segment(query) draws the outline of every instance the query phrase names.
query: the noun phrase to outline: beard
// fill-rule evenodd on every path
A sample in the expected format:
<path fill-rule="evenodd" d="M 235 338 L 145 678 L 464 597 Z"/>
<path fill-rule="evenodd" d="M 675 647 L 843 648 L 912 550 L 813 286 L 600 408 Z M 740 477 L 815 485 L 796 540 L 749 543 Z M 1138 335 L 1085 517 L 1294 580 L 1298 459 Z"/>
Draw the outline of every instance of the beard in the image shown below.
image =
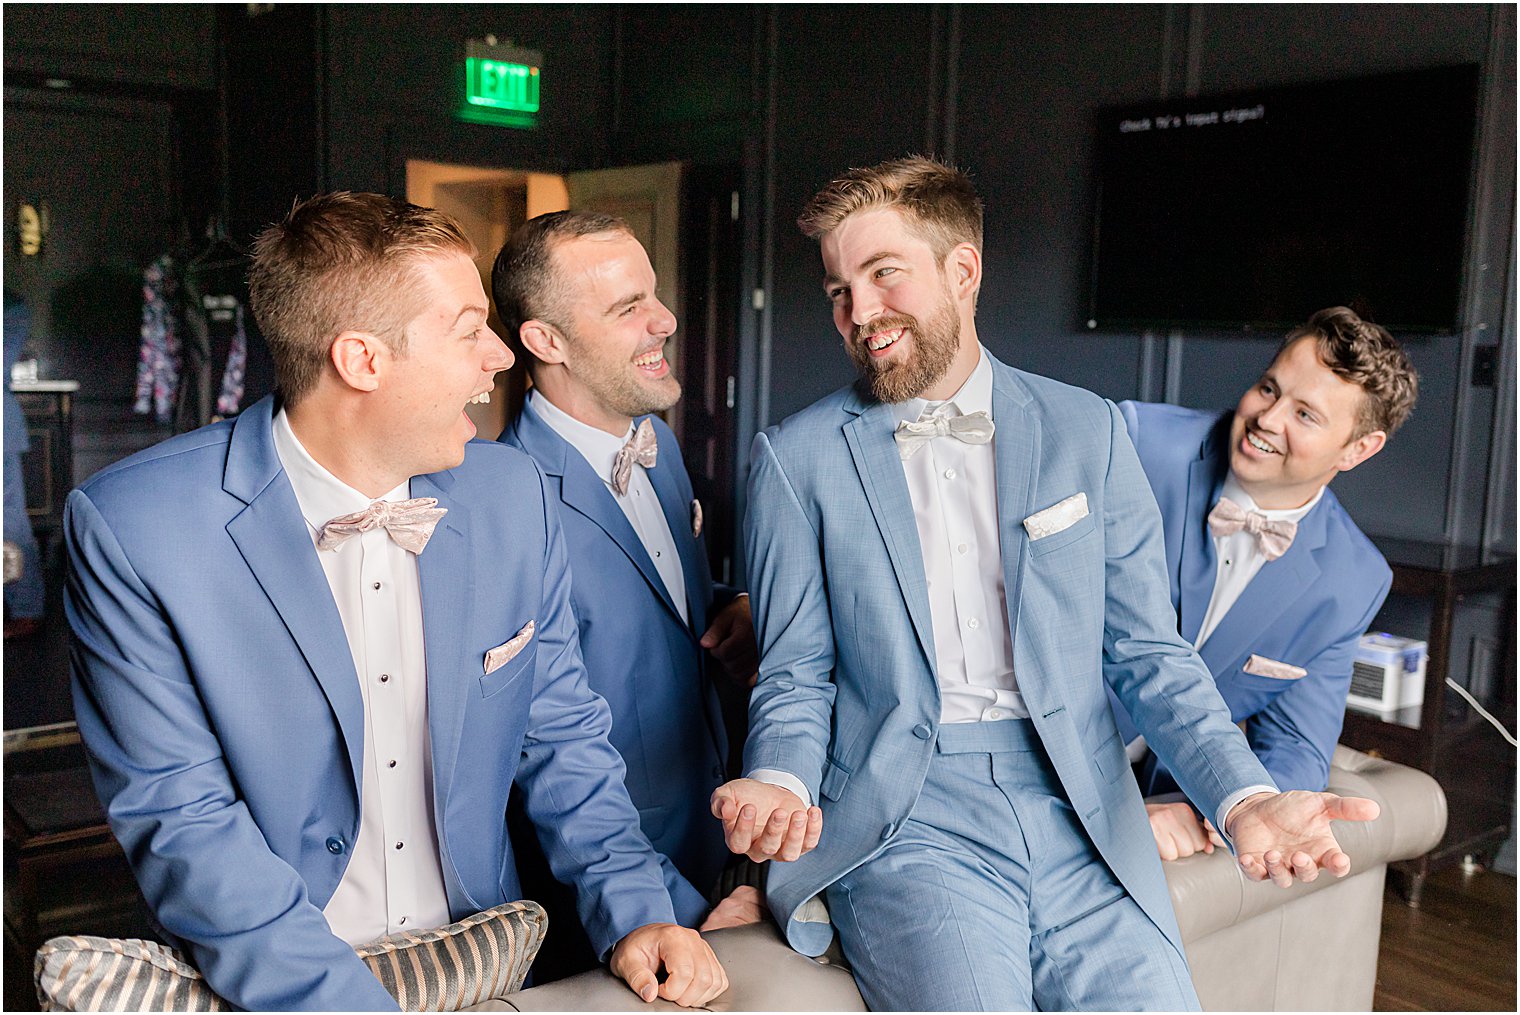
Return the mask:
<path fill-rule="evenodd" d="M 579 344 L 582 355 L 574 357 L 566 363 L 570 374 L 583 385 L 604 410 L 632 418 L 668 410 L 679 401 L 683 390 L 674 375 L 674 365 L 667 359 L 670 372 L 660 379 L 639 378 L 634 371 L 638 369 L 625 360 L 614 361 L 596 357 L 593 349 L 568 332 L 564 332 L 572 345 Z"/>
<path fill-rule="evenodd" d="M 853 338 L 845 343 L 848 354 L 866 380 L 873 395 L 882 402 L 895 403 L 913 398 L 940 380 L 947 372 L 959 347 L 960 329 L 957 309 L 947 293 L 940 307 L 923 325 L 912 315 L 896 315 L 876 319 L 863 326 L 857 327 Z M 865 340 L 870 334 L 898 328 L 907 329 L 911 334 L 912 346 L 908 356 L 897 361 L 878 361 L 872 358 L 865 346 Z"/>

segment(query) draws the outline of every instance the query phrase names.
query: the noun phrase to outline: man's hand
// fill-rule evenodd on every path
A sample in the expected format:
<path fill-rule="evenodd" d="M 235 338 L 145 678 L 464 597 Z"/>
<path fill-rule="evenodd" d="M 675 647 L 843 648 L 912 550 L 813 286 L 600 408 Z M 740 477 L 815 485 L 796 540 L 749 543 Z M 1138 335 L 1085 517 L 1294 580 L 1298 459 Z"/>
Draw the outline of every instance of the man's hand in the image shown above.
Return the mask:
<path fill-rule="evenodd" d="M 1190 856 L 1197 852 L 1212 853 L 1216 845 L 1222 847 L 1226 845 L 1224 841 L 1212 827 L 1200 822 L 1194 809 L 1184 801 L 1146 805 L 1148 819 L 1162 860 L 1169 861 Z"/>
<path fill-rule="evenodd" d="M 740 885 L 714 908 L 699 928 L 700 932 L 751 924 L 760 922 L 767 911 L 762 894 L 754 886 Z"/>
<path fill-rule="evenodd" d="M 1240 867 L 1254 881 L 1270 879 L 1281 887 L 1290 887 L 1296 879 L 1309 883 L 1316 879 L 1321 868 L 1340 878 L 1350 871 L 1350 858 L 1341 849 L 1330 828 L 1330 820 L 1367 821 L 1377 818 L 1380 806 L 1372 800 L 1304 791 L 1292 791 L 1275 794 L 1255 794 L 1233 807 L 1226 819 L 1226 829 L 1234 843 Z"/>
<path fill-rule="evenodd" d="M 787 861 L 795 860 L 816 846 L 822 831 L 822 813 L 819 807 L 806 807 L 794 793 L 781 787 L 751 779 L 737 779 L 719 786 L 711 796 L 711 813 L 723 822 L 726 844 L 732 852 L 746 855 L 757 862 L 772 859 Z"/>
<path fill-rule="evenodd" d="M 614 948 L 609 962 L 610 972 L 624 980 L 646 1003 L 661 998 L 685 1007 L 701 1007 L 728 989 L 728 978 L 712 950 L 697 932 L 674 924 L 656 923 L 640 927 L 626 935 Z M 663 968 L 667 978 L 661 983 L 658 975 Z"/>
<path fill-rule="evenodd" d="M 700 646 L 709 650 L 734 681 L 748 687 L 753 687 L 758 677 L 759 655 L 754 635 L 749 595 L 740 595 L 731 602 L 716 616 L 700 640 Z"/>

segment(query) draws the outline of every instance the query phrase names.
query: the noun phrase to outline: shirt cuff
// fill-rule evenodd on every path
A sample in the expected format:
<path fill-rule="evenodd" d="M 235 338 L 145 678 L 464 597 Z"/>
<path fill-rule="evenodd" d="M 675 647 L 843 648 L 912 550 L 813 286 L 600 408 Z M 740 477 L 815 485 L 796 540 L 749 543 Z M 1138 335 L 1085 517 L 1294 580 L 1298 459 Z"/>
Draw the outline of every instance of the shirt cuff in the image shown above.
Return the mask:
<path fill-rule="evenodd" d="M 1241 789 L 1229 795 L 1220 805 L 1216 812 L 1214 820 L 1215 828 L 1225 840 L 1233 854 L 1235 852 L 1233 840 L 1226 831 L 1225 819 L 1233 808 L 1247 797 L 1260 793 L 1270 793 L 1275 794 L 1279 792 L 1275 786 L 1268 784 L 1258 784 Z"/>
<path fill-rule="evenodd" d="M 808 806 L 812 806 L 811 794 L 801 780 L 790 773 L 779 770 L 765 769 L 761 768 L 751 772 L 745 777 L 761 782 L 787 789 L 793 793 Z"/>

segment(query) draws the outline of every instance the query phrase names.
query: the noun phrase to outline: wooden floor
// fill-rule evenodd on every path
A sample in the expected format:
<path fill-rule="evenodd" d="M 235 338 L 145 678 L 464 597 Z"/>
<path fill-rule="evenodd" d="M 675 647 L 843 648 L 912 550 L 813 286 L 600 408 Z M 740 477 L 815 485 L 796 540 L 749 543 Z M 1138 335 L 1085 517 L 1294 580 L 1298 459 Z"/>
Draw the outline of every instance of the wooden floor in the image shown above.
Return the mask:
<path fill-rule="evenodd" d="M 1516 1011 L 1516 878 L 1487 870 L 1470 873 L 1453 866 L 1427 879 L 1419 909 L 1409 909 L 1393 886 L 1386 888 L 1374 1005 L 1376 1011 Z"/>

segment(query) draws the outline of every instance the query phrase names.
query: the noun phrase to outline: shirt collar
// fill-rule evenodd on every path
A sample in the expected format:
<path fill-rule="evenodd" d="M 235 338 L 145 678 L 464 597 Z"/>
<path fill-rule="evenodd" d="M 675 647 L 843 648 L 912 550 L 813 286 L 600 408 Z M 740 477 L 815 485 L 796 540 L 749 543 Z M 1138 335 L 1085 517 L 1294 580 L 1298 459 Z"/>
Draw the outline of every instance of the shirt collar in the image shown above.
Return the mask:
<path fill-rule="evenodd" d="M 990 360 L 984 347 L 979 345 L 979 358 L 975 368 L 955 394 L 942 402 L 934 402 L 921 398 L 913 398 L 891 405 L 897 421 L 912 422 L 940 410 L 946 415 L 964 415 L 984 410 L 992 418 L 992 386 L 993 376 Z"/>
<path fill-rule="evenodd" d="M 529 403 L 547 425 L 579 452 L 599 477 L 610 486 L 613 467 L 617 454 L 634 432 L 632 421 L 623 436 L 619 437 L 580 421 L 561 410 L 535 388 L 529 395 Z"/>
<path fill-rule="evenodd" d="M 313 531 L 318 531 L 332 518 L 366 509 L 373 499 L 343 482 L 313 458 L 300 442 L 290 425 L 285 411 L 282 407 L 275 414 L 272 421 L 273 439 L 277 455 L 291 484 L 303 517 Z M 395 501 L 409 498 L 409 480 L 377 499 Z"/>
<path fill-rule="evenodd" d="M 1230 499 L 1246 510 L 1257 511 L 1268 520 L 1299 522 L 1322 500 L 1326 487 L 1322 486 L 1316 495 L 1303 505 L 1292 509 L 1260 509 L 1251 497 L 1241 487 L 1232 470 L 1230 470 L 1222 488 L 1221 497 Z"/>

